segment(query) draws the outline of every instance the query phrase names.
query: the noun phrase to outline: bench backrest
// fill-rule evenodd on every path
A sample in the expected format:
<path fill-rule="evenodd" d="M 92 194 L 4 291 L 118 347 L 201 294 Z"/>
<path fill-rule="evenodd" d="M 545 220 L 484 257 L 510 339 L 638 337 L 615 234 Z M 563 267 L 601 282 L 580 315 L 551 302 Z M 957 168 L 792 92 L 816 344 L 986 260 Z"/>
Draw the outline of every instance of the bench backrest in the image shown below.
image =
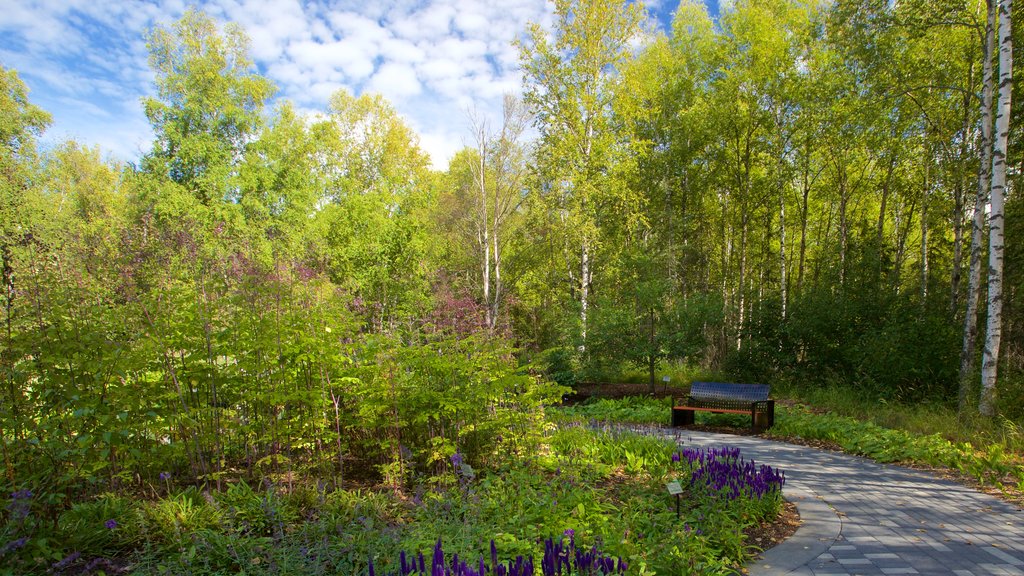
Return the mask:
<path fill-rule="evenodd" d="M 770 392 L 770 385 L 764 384 L 746 384 L 711 382 L 692 382 L 689 397 L 700 400 L 733 400 L 753 402 L 767 400 Z"/>

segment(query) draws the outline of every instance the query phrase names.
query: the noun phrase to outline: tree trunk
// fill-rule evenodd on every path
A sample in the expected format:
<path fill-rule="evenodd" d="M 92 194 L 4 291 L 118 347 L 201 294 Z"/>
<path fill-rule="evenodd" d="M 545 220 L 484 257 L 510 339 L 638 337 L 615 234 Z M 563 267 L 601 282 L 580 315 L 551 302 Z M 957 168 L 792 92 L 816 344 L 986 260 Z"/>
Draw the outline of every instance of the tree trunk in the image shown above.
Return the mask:
<path fill-rule="evenodd" d="M 780 247 L 779 251 L 780 267 L 780 287 L 781 309 L 782 320 L 785 320 L 787 313 L 787 271 L 786 250 L 785 201 L 785 187 L 781 186 L 779 192 L 779 231 Z"/>
<path fill-rule="evenodd" d="M 742 214 L 741 223 L 739 275 L 737 286 L 739 306 L 738 307 L 739 315 L 736 327 L 736 349 L 740 350 L 742 346 L 742 341 L 743 325 L 745 318 L 745 287 L 744 285 L 746 277 L 746 246 L 747 240 L 748 218 L 745 206 L 741 210 Z"/>
<path fill-rule="evenodd" d="M 878 265 L 876 283 L 882 278 L 883 269 L 884 235 L 887 205 L 889 196 L 891 191 L 892 178 L 895 170 L 897 156 L 895 152 L 890 152 L 890 157 L 885 179 L 883 182 L 876 232 L 876 241 L 878 253 Z"/>
<path fill-rule="evenodd" d="M 488 139 L 486 123 L 482 121 L 477 121 L 474 117 L 473 122 L 477 140 L 478 160 L 476 184 L 479 192 L 478 243 L 483 252 L 483 260 L 481 264 L 482 294 L 485 313 L 485 325 L 489 331 L 493 328 L 491 281 L 491 240 L 490 219 L 488 211 L 486 183 L 487 185 L 486 172 Z"/>
<path fill-rule="evenodd" d="M 649 308 L 649 353 L 648 357 L 649 379 L 649 392 L 653 395 L 655 392 L 655 372 L 658 355 L 655 347 L 656 343 L 655 312 L 654 308 Z"/>
<path fill-rule="evenodd" d="M 960 412 L 964 413 L 967 407 L 971 381 L 974 371 L 975 350 L 977 334 L 977 312 L 979 300 L 981 269 L 981 255 L 984 227 L 984 218 L 991 180 L 991 159 L 993 122 L 992 115 L 992 103 L 994 88 L 994 74 L 992 60 L 995 42 L 995 0 L 987 0 L 988 15 L 985 35 L 983 41 L 983 90 L 980 104 L 981 132 L 980 152 L 981 156 L 978 171 L 978 185 L 975 200 L 972 228 L 963 336 L 960 364 L 960 377 L 958 405 Z"/>
<path fill-rule="evenodd" d="M 1006 156 L 1010 119 L 1012 83 L 1012 51 L 1011 18 L 1012 0 L 1000 0 L 998 17 L 999 53 L 999 89 L 992 157 L 993 161 L 989 225 L 989 262 L 987 330 L 982 369 L 982 387 L 978 411 L 984 416 L 994 416 L 997 390 L 997 373 L 1002 326 L 1003 260 L 1004 244 L 1004 204 L 1006 184 Z"/>
<path fill-rule="evenodd" d="M 796 289 L 798 294 L 802 292 L 804 277 L 807 240 L 808 212 L 808 206 L 809 194 L 811 186 L 810 169 L 810 138 L 807 138 L 805 148 L 805 158 L 802 182 L 802 189 L 799 250 L 797 276 L 797 284 Z"/>
<path fill-rule="evenodd" d="M 953 218 L 954 230 L 953 260 L 950 287 L 950 317 L 955 318 L 959 309 L 960 287 L 962 280 L 963 257 L 964 219 L 967 199 L 968 179 L 965 171 L 959 170 L 954 185 L 954 214 Z M 965 91 L 963 97 L 963 111 L 961 129 L 961 140 L 958 160 L 962 162 L 967 159 L 970 153 L 969 149 L 971 137 L 971 120 L 970 107 L 973 96 L 969 91 Z M 970 88 L 973 84 L 974 72 L 974 62 L 970 61 L 967 84 Z"/>
<path fill-rule="evenodd" d="M 921 305 L 923 310 L 926 304 L 928 293 L 928 207 L 930 188 L 930 170 L 931 156 L 927 138 L 927 131 L 924 132 L 925 144 L 924 148 L 925 152 L 923 171 L 922 207 L 920 220 L 921 238 L 920 281 Z"/>
<path fill-rule="evenodd" d="M 846 186 L 845 169 L 841 169 L 842 172 L 839 178 L 839 189 L 840 193 L 839 214 L 840 240 L 840 267 L 839 272 L 840 276 L 839 280 L 841 286 L 845 285 L 846 275 L 846 261 L 848 238 L 847 207 L 848 201 Z"/>
<path fill-rule="evenodd" d="M 583 344 L 581 344 L 581 351 L 585 349 L 585 344 L 587 336 L 588 307 L 589 301 L 589 290 L 592 272 L 591 269 L 589 246 L 585 241 L 582 246 L 581 255 L 580 301 L 581 307 L 581 311 L 580 315 L 581 321 L 581 337 Z"/>

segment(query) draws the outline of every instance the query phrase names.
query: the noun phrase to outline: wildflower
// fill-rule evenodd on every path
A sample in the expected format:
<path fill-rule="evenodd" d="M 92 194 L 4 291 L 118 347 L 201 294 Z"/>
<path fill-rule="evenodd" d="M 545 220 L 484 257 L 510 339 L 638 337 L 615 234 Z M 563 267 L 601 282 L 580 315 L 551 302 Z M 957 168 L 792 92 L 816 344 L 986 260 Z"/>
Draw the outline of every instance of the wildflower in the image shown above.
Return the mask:
<path fill-rule="evenodd" d="M 460 467 L 463 463 L 463 456 L 459 452 L 455 452 L 450 458 L 451 462 L 456 468 Z"/>
<path fill-rule="evenodd" d="M 671 459 L 673 463 L 679 463 L 681 459 L 680 454 L 677 452 L 673 452 Z"/>
<path fill-rule="evenodd" d="M 59 571 L 65 569 L 76 561 L 81 557 L 81 552 L 75 551 L 70 554 L 52 566 L 53 569 Z"/>
<path fill-rule="evenodd" d="M 115 529 L 118 525 L 117 521 L 113 519 L 109 519 L 103 524 L 106 528 L 111 530 Z"/>
<path fill-rule="evenodd" d="M 5 544 L 0 550 L 0 556 L 5 555 L 6 553 L 14 551 L 24 547 L 28 539 L 25 537 L 23 537 L 18 539 L 11 541 Z"/>
<path fill-rule="evenodd" d="M 172 475 L 168 472 L 161 472 L 159 475 L 159 479 L 162 481 L 169 481 Z"/>

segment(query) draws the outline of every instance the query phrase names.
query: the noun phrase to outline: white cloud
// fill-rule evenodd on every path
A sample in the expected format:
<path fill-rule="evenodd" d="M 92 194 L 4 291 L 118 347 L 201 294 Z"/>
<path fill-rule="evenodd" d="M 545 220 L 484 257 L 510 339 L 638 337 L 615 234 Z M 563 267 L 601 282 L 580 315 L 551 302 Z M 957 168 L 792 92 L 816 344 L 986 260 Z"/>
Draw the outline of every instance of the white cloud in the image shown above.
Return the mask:
<path fill-rule="evenodd" d="M 383 94 L 422 136 L 422 146 L 442 169 L 468 133 L 464 110 L 474 106 L 495 125 L 500 121 L 502 93 L 519 91 L 518 54 L 511 44 L 531 20 L 550 26 L 552 9 L 547 0 L 323 0 L 201 0 L 197 7 L 222 20 L 232 20 L 243 26 L 251 39 L 250 53 L 260 69 L 279 85 L 279 96 L 294 100 L 301 110 L 325 110 L 330 95 L 342 87 L 354 93 L 377 92 Z M 5 38 L 0 53 L 2 64 L 17 68 L 32 90 L 31 98 L 55 114 L 54 134 L 66 134 L 134 160 L 153 138 L 138 101 L 154 91 L 143 35 L 154 24 L 169 25 L 193 2 L 182 0 L 17 0 L 5 2 L 0 32 Z"/>
<path fill-rule="evenodd" d="M 396 104 L 412 96 L 420 94 L 423 90 L 420 82 L 413 67 L 402 63 L 390 62 L 381 66 L 368 84 L 367 89 L 371 92 L 379 93 Z"/>
<path fill-rule="evenodd" d="M 429 131 L 420 132 L 421 148 L 429 153 L 431 157 L 432 165 L 435 169 L 442 170 L 446 169 L 453 156 L 464 147 L 461 134 L 457 134 L 441 131 L 437 132 Z"/>
<path fill-rule="evenodd" d="M 468 9 L 459 13 L 455 20 L 455 24 L 457 29 L 466 34 L 475 37 L 485 36 L 489 28 L 490 20 L 483 14 L 475 10 Z"/>

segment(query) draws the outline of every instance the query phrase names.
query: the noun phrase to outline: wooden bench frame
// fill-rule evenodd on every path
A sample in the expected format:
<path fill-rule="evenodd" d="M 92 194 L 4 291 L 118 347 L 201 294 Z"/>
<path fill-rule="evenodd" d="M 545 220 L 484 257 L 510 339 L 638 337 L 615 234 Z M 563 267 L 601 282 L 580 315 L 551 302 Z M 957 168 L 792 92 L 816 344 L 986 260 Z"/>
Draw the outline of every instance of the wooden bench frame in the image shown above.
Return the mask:
<path fill-rule="evenodd" d="M 675 427 L 694 424 L 695 411 L 706 411 L 716 413 L 750 414 L 752 421 L 751 429 L 756 432 L 767 429 L 774 425 L 774 400 L 769 399 L 770 386 L 765 384 L 745 384 L 710 382 L 693 382 L 688 396 L 684 398 L 673 398 L 671 425 Z"/>

